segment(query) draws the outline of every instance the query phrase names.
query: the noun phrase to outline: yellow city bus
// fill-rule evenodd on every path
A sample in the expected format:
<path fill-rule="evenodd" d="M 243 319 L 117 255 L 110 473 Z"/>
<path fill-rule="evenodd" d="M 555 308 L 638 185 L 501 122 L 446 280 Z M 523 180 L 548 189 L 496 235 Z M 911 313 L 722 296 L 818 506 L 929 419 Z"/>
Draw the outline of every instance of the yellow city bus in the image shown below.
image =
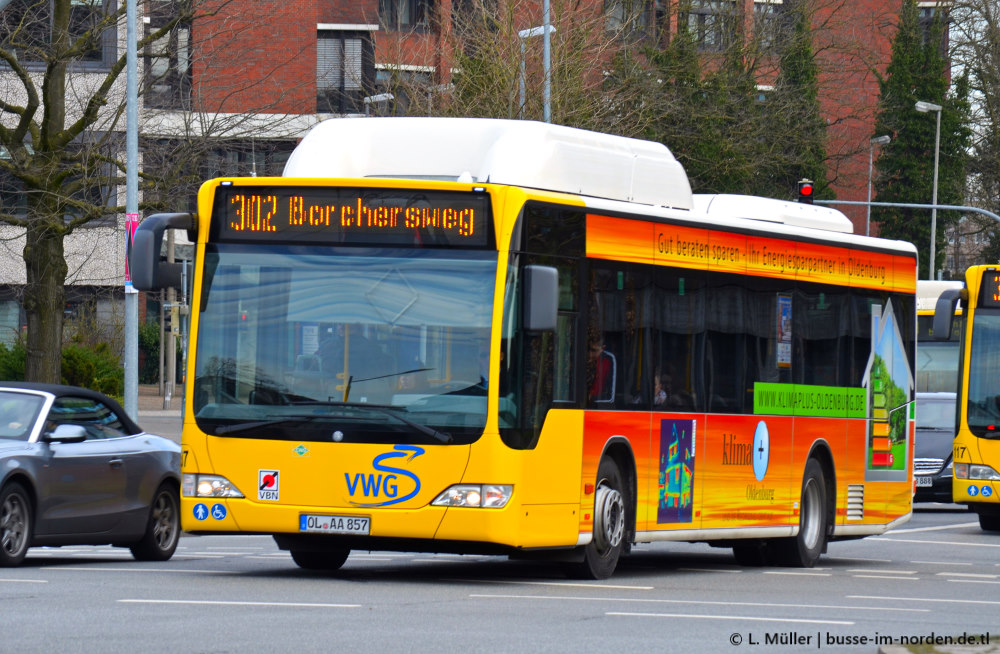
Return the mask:
<path fill-rule="evenodd" d="M 812 566 L 830 541 L 881 533 L 910 519 L 912 476 L 916 254 L 912 244 L 853 235 L 849 219 L 829 208 L 752 197 L 693 195 L 682 167 L 661 144 L 527 121 L 436 118 L 344 118 L 318 123 L 296 147 L 281 177 L 212 179 L 199 192 L 197 213 L 151 215 L 139 227 L 131 257 L 133 284 L 142 291 L 174 283 L 170 267 L 158 260 L 164 229 L 187 229 L 196 246 L 183 429 L 182 528 L 191 533 L 268 533 L 304 569 L 338 569 L 354 549 L 502 554 L 555 561 L 573 575 L 606 579 L 634 545 L 656 541 L 698 541 L 731 548 L 742 564 Z"/>
<path fill-rule="evenodd" d="M 951 337 L 952 321 L 944 317 L 953 315 L 960 302 L 965 319 L 961 326 L 961 345 L 957 409 L 957 429 L 952 453 L 953 467 L 952 497 L 955 502 L 966 504 L 978 514 L 981 528 L 986 531 L 1000 531 L 1000 402 L 1000 265 L 972 266 L 965 272 L 965 288 L 943 291 L 935 312 L 934 337 L 947 340 Z"/>
<path fill-rule="evenodd" d="M 959 353 L 959 330 L 953 329 L 951 338 L 947 340 L 935 339 L 933 331 L 934 316 L 937 300 L 945 290 L 961 288 L 963 283 L 958 281 L 917 280 L 917 347 L 916 392 L 955 392 L 958 383 Z M 961 309 L 957 308 L 954 315 L 955 325 L 961 318 Z"/>

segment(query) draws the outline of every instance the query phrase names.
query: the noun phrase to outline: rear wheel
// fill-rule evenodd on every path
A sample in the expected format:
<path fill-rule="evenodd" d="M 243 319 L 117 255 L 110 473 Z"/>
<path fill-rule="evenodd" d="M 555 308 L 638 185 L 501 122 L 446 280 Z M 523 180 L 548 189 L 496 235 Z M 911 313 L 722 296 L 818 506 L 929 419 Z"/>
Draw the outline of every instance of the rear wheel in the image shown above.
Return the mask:
<path fill-rule="evenodd" d="M 334 571 L 340 569 L 346 561 L 350 553 L 350 549 L 346 548 L 334 548 L 334 549 L 319 551 L 307 550 L 290 550 L 291 557 L 298 566 L 304 569 L 322 571 Z"/>
<path fill-rule="evenodd" d="M 785 539 L 776 539 L 770 542 L 771 558 L 775 564 L 796 567 L 813 567 L 825 548 L 827 535 L 827 489 L 823 469 L 815 458 L 807 461 L 803 479 L 800 506 L 800 522 L 797 536 Z"/>
<path fill-rule="evenodd" d="M 30 499 L 24 487 L 20 483 L 12 482 L 3 488 L 0 492 L 0 566 L 5 567 L 17 566 L 22 563 L 29 548 L 32 536 L 32 515 Z"/>
<path fill-rule="evenodd" d="M 612 458 L 606 457 L 601 460 L 598 470 L 595 498 L 593 536 L 591 543 L 584 547 L 584 560 L 573 567 L 571 572 L 574 576 L 591 579 L 607 579 L 613 574 L 625 544 L 627 511 L 625 490 L 622 476 L 617 464 Z"/>
<path fill-rule="evenodd" d="M 177 489 L 170 484 L 164 484 L 157 490 L 150 508 L 150 513 L 145 532 L 142 539 L 130 547 L 131 553 L 136 560 L 145 561 L 165 561 L 171 558 L 175 551 L 178 544 L 180 532 L 180 520 L 178 494 Z"/>

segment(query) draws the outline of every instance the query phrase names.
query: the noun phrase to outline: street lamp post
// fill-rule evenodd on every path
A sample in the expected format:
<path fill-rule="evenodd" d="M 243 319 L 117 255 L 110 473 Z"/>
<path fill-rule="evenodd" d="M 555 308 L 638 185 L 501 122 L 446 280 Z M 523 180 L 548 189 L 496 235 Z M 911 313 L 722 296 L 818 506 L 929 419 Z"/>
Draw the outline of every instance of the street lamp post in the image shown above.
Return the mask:
<path fill-rule="evenodd" d="M 871 206 L 872 184 L 873 158 L 873 151 L 875 145 L 885 146 L 890 142 L 891 138 L 888 134 L 870 139 L 870 151 L 868 175 L 868 202 L 866 216 L 866 236 L 870 235 L 870 220 Z"/>
<path fill-rule="evenodd" d="M 920 112 L 936 112 L 936 128 L 934 158 L 932 193 L 931 226 L 931 237 L 930 250 L 929 273 L 928 279 L 934 280 L 936 263 L 935 255 L 936 239 L 936 213 L 938 185 L 939 154 L 940 146 L 940 126 L 942 106 L 937 104 L 923 101 L 917 101 L 914 108 Z"/>
<path fill-rule="evenodd" d="M 540 35 L 544 35 L 545 49 L 543 66 L 544 64 L 545 85 L 543 101 L 544 105 L 544 122 L 550 122 L 550 97 L 549 44 L 549 36 L 556 31 L 555 27 L 548 24 L 548 16 L 546 13 L 546 20 L 544 25 L 518 31 L 520 45 L 519 96 L 519 118 L 524 119 L 524 109 L 526 101 L 525 73 L 525 40 Z"/>

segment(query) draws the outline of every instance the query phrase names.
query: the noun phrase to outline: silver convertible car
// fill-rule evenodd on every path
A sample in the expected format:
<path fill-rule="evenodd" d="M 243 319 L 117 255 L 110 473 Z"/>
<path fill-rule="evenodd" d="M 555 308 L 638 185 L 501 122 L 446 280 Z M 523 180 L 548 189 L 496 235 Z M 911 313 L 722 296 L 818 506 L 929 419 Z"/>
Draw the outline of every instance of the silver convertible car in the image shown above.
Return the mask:
<path fill-rule="evenodd" d="M 17 566 L 23 561 L 30 547 L 90 544 L 128 547 L 137 560 L 163 561 L 173 556 L 180 535 L 179 504 L 180 446 L 171 440 L 145 432 L 131 420 L 119 404 L 101 393 L 77 387 L 21 382 L 0 382 L 0 566 Z"/>

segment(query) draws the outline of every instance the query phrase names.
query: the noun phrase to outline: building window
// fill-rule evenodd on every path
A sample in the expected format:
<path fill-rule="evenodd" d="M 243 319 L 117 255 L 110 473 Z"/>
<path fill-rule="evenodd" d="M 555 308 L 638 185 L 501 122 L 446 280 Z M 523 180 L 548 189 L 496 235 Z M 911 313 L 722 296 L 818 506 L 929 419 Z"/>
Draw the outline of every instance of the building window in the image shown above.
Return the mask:
<path fill-rule="evenodd" d="M 64 222 L 68 223 L 89 214 L 90 218 L 82 227 L 96 227 L 116 224 L 117 214 L 106 209 L 115 205 L 117 201 L 117 174 L 113 165 L 107 162 L 112 160 L 114 151 L 110 144 L 97 144 L 105 134 L 95 133 L 94 142 L 68 144 L 64 158 L 76 169 L 84 171 L 66 177 L 59 187 L 71 202 L 64 203 Z M 20 218 L 28 218 L 27 186 L 11 172 L 0 169 L 0 205 L 3 213 Z M 0 159 L 11 160 L 6 148 L 0 147 Z M 27 147 L 30 156 L 35 156 L 30 143 Z"/>
<path fill-rule="evenodd" d="M 788 34 L 787 13 L 783 11 L 784 7 L 783 0 L 754 0 L 753 34 L 761 50 L 770 50 L 777 44 L 782 42 L 784 34 Z"/>
<path fill-rule="evenodd" d="M 432 6 L 432 0 L 379 0 L 379 14 L 381 22 L 387 29 L 402 30 L 422 30 L 428 27 Z"/>
<path fill-rule="evenodd" d="M 374 87 L 375 74 L 374 59 L 374 46 L 369 32 L 355 31 L 320 31 L 317 40 L 317 111 L 323 113 L 364 113 L 364 97 L 369 95 Z"/>
<path fill-rule="evenodd" d="M 0 47 L 13 52 L 19 61 L 29 66 L 43 66 L 53 55 L 51 46 L 52 18 L 54 11 L 52 0 L 12 0 L 0 12 Z M 85 66 L 106 69 L 117 58 L 115 29 L 95 30 L 106 13 L 112 13 L 117 9 L 114 0 L 72 0 L 70 8 L 69 33 L 71 47 L 75 47 L 80 39 L 86 40 L 82 43 L 83 54 L 73 58 Z"/>
<path fill-rule="evenodd" d="M 644 34 L 648 31 L 650 15 L 652 9 L 650 0 L 606 0 L 604 4 L 605 18 L 606 16 L 605 28 L 607 32 L 622 35 L 639 35 Z"/>
<path fill-rule="evenodd" d="M 941 38 L 941 50 L 943 55 L 947 53 L 948 31 L 948 26 L 949 18 L 947 13 L 947 9 L 939 9 L 937 3 L 931 3 L 921 2 L 918 8 L 919 16 L 919 23 L 922 34 L 922 43 L 926 45 L 930 39 L 935 22 L 935 20 L 940 18 L 943 22 Z M 939 14 L 939 10 L 946 13 Z"/>
<path fill-rule="evenodd" d="M 680 19 L 686 26 L 701 50 L 706 51 L 720 51 L 732 43 L 738 33 L 739 23 L 735 0 L 691 0 L 689 10 L 680 15 Z"/>
<path fill-rule="evenodd" d="M 147 107 L 161 109 L 181 109 L 190 107 L 192 82 L 191 77 L 191 23 L 183 23 L 177 25 L 168 33 L 149 45 L 144 54 L 146 58 L 144 102 Z M 177 0 L 152 0 L 147 4 L 148 18 L 146 28 L 146 37 L 177 16 Z"/>

